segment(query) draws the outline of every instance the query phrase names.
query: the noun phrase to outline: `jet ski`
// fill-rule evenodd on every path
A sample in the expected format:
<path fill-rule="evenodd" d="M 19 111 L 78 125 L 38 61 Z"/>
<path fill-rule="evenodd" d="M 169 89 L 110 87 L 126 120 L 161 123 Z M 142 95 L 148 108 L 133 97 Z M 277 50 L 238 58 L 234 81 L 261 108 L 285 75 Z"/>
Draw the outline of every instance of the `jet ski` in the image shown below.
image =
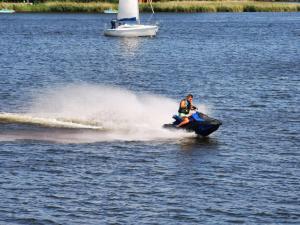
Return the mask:
<path fill-rule="evenodd" d="M 163 127 L 169 129 L 183 129 L 189 132 L 194 132 L 199 135 L 203 136 L 207 136 L 209 135 L 218 129 L 221 124 L 222 126 L 222 122 L 216 119 L 210 117 L 200 112 L 196 112 L 192 114 L 189 118 L 190 122 L 180 127 L 175 127 L 182 122 L 182 118 L 175 114 L 172 118 L 176 120 L 171 124 L 164 124 Z"/>

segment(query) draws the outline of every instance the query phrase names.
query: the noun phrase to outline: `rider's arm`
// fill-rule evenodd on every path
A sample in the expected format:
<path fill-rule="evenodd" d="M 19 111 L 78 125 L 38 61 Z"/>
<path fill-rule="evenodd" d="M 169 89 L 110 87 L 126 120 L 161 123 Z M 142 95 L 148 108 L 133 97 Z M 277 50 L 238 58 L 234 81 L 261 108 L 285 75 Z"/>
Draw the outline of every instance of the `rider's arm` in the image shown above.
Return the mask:
<path fill-rule="evenodd" d="M 190 109 L 192 110 L 196 110 L 197 108 L 198 107 L 194 106 L 192 101 L 191 99 L 190 105 L 191 103 Z"/>
<path fill-rule="evenodd" d="M 186 102 L 185 101 L 181 101 L 180 104 L 180 108 L 186 108 Z"/>

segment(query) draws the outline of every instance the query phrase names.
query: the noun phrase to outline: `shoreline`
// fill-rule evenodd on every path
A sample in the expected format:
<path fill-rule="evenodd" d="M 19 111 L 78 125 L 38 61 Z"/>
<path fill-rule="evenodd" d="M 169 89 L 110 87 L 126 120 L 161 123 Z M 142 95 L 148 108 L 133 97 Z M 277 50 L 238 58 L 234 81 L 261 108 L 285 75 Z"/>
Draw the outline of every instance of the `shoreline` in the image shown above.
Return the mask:
<path fill-rule="evenodd" d="M 239 13 L 246 12 L 300 12 L 300 3 L 270 2 L 246 1 L 170 1 L 166 2 L 156 2 L 152 4 L 155 12 L 184 13 L 206 13 L 229 12 L 235 12 Z M 91 2 L 87 3 L 79 2 L 46 2 L 44 3 L 31 4 L 21 3 L 0 3 L 0 10 L 5 8 L 14 10 L 18 13 L 57 13 L 103 13 L 107 9 L 117 9 L 119 5 L 115 3 L 99 2 Z M 140 12 L 151 12 L 150 4 L 143 3 L 139 5 Z"/>

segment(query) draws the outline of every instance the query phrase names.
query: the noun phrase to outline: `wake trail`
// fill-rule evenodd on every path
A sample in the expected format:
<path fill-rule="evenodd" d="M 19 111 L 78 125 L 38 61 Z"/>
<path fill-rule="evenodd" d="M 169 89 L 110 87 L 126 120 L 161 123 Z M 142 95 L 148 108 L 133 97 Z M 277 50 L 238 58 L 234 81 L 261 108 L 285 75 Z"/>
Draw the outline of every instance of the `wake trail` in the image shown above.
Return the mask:
<path fill-rule="evenodd" d="M 6 123 L 21 124 L 36 125 L 44 127 L 64 128 L 77 129 L 86 129 L 99 130 L 103 130 L 103 127 L 96 124 L 92 126 L 91 122 L 86 121 L 82 121 L 74 119 L 54 118 L 47 118 L 37 117 L 26 114 L 4 113 L 0 113 L 0 123 Z"/>

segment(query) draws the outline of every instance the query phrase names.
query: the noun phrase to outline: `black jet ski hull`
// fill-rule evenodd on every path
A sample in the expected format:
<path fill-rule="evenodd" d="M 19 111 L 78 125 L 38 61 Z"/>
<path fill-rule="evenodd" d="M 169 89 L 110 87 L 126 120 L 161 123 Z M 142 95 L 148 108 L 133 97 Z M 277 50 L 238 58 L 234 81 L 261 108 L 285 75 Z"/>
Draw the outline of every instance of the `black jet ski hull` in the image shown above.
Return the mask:
<path fill-rule="evenodd" d="M 200 118 L 199 121 L 196 120 L 192 117 L 188 118 L 191 119 L 189 123 L 178 128 L 176 126 L 182 121 L 181 118 L 176 115 L 172 117 L 176 120 L 171 124 L 167 124 L 163 125 L 164 128 L 173 129 L 181 129 L 185 130 L 189 132 L 194 132 L 199 135 L 203 136 L 207 136 L 216 131 L 222 124 L 222 122 L 216 119 L 208 117 L 208 116 L 202 113 L 196 112 L 198 117 Z"/>

